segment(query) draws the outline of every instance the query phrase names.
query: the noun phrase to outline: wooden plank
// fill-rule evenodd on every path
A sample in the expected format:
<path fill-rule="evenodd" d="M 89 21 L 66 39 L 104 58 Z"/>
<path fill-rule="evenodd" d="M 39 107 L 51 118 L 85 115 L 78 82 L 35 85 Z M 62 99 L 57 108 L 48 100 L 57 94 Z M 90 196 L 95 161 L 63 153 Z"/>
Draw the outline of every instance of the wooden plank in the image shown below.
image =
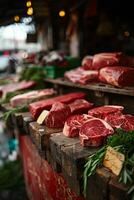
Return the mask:
<path fill-rule="evenodd" d="M 51 162 L 50 147 L 49 138 L 54 134 L 62 130 L 60 129 L 51 129 L 46 127 L 42 125 L 40 125 L 36 122 L 32 122 L 30 123 L 29 124 L 29 131 L 33 142 L 36 146 L 39 152 L 45 152 L 47 161 L 50 163 Z"/>
<path fill-rule="evenodd" d="M 73 87 L 77 88 L 86 89 L 97 91 L 100 91 L 108 93 L 122 94 L 123 95 L 134 96 L 134 87 L 130 87 L 118 88 L 107 84 L 99 83 L 93 83 L 85 85 L 78 84 L 70 82 L 63 78 L 59 78 L 57 79 L 45 79 L 45 82 L 61 85 Z"/>
<path fill-rule="evenodd" d="M 44 146 L 42 146 L 42 141 L 41 143 L 42 139 L 42 138 L 45 132 L 45 130 L 44 126 L 39 125 L 37 122 L 32 122 L 30 123 L 29 124 L 30 135 L 31 137 L 33 142 L 36 146 L 38 149 L 39 150 L 43 150 L 44 148 Z"/>
<path fill-rule="evenodd" d="M 111 173 L 109 173 L 109 171 L 105 168 L 99 168 L 101 169 L 97 169 L 96 174 L 88 178 L 87 185 L 86 196 L 86 200 L 108 200 L 109 198 L 109 184 L 108 186 L 111 177 Z"/>
<path fill-rule="evenodd" d="M 109 183 L 109 200 L 130 200 L 130 198 L 128 194 L 127 193 L 128 187 L 125 185 L 121 183 L 119 183 L 116 177 L 115 177 L 111 179 Z"/>
<path fill-rule="evenodd" d="M 59 134 L 53 135 L 50 139 L 50 147 L 52 160 L 54 164 L 54 166 L 61 166 L 61 168 L 63 175 L 65 178 L 69 186 L 77 195 L 81 195 L 82 191 L 82 180 L 84 168 L 85 161 L 87 157 L 96 151 L 96 149 L 92 148 L 84 148 L 80 145 L 79 140 L 78 138 L 69 138 L 65 136 L 61 133 L 57 133 Z"/>
<path fill-rule="evenodd" d="M 82 147 L 79 142 L 71 146 L 64 147 L 61 149 L 62 161 L 62 169 L 64 177 L 66 178 L 67 182 L 70 187 L 77 195 L 81 195 L 83 188 L 82 189 L 83 183 L 82 185 L 83 179 L 83 175 L 85 162 L 88 156 L 94 153 L 97 150 L 94 148 L 90 148 Z"/>
<path fill-rule="evenodd" d="M 32 117 L 30 112 L 26 112 L 25 115 L 22 116 L 23 122 L 23 128 L 26 134 L 29 135 L 30 133 L 29 127 L 29 123 L 34 121 L 34 119 Z"/>
<path fill-rule="evenodd" d="M 71 145 L 72 146 L 80 141 L 76 138 L 73 138 L 71 139 L 63 135 L 62 131 L 61 133 L 53 134 L 50 139 L 50 151 L 52 159 L 53 164 L 54 166 L 58 166 L 62 167 L 62 158 L 61 149 L 64 147 L 70 146 Z"/>

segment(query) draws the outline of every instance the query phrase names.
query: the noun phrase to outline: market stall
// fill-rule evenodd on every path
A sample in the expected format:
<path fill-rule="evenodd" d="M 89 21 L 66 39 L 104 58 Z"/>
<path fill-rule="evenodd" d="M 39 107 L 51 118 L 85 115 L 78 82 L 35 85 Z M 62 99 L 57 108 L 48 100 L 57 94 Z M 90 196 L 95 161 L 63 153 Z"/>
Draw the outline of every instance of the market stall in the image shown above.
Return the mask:
<path fill-rule="evenodd" d="M 108 199 L 110 200 L 133 199 L 133 163 L 134 125 L 133 106 L 134 86 L 132 81 L 127 86 L 127 75 L 121 80 L 125 80 L 125 86 L 120 87 L 101 82 L 90 82 L 83 84 L 77 82 L 73 83 L 64 76 L 70 69 L 67 68 L 60 78 L 54 78 L 47 77 L 48 66 L 45 72 L 45 67 L 38 67 L 33 68 L 25 69 L 25 73 L 21 73 L 15 85 L 12 85 L 11 90 L 8 85 L 1 88 L 2 97 L 1 110 L 4 114 L 8 131 L 13 133 L 19 142 L 20 153 L 23 163 L 23 168 L 28 194 L 30 199 L 42 199 L 47 200 L 51 199 L 58 200 L 62 199 L 89 200 L 101 200 Z M 13 94 L 8 99 L 7 96 L 9 92 Z M 77 75 L 77 80 L 81 79 L 81 76 Z M 26 73 L 29 69 L 31 70 L 30 74 Z"/>

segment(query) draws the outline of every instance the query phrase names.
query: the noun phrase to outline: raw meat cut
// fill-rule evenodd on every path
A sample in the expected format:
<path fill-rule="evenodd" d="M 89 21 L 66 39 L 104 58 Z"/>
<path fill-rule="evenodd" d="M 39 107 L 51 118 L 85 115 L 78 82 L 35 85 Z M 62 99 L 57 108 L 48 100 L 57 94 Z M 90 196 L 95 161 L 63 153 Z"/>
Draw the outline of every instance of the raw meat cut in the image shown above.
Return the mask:
<path fill-rule="evenodd" d="M 123 111 L 124 107 L 123 106 L 113 105 L 104 105 L 106 106 L 102 106 L 94 108 L 88 111 L 88 114 L 95 117 L 103 119 L 109 114 L 113 113 L 117 113 L 118 112 L 119 113 Z"/>
<path fill-rule="evenodd" d="M 40 114 L 43 110 L 50 110 L 52 106 L 55 102 L 59 102 L 63 103 L 68 104 L 72 102 L 77 99 L 85 98 L 86 94 L 82 92 L 78 92 L 76 93 L 71 93 L 63 95 L 48 99 L 40 101 L 33 103 L 32 102 L 29 106 L 29 110 L 31 114 L 34 119 L 37 119 Z"/>
<path fill-rule="evenodd" d="M 47 127 L 52 128 L 63 128 L 64 124 L 66 120 L 71 114 L 71 110 L 69 106 L 65 104 L 58 102 L 57 102 L 53 104 L 51 109 L 49 113 L 46 117 L 44 122 Z"/>
<path fill-rule="evenodd" d="M 124 115 L 125 121 L 122 125 L 121 128 L 127 131 L 131 131 L 134 130 L 134 116 L 132 115 Z"/>
<path fill-rule="evenodd" d="M 108 123 L 114 128 L 121 128 L 121 127 L 124 122 L 124 115 L 121 113 L 111 113 L 113 114 L 109 114 L 105 116 L 104 120 Z"/>
<path fill-rule="evenodd" d="M 103 143 L 107 136 L 114 134 L 114 130 L 113 129 L 108 123 L 101 119 L 94 118 L 89 120 L 81 126 L 79 134 L 80 142 L 82 146 L 93 146 L 97 147 L 103 144 Z"/>
<path fill-rule="evenodd" d="M 111 85 L 119 87 L 126 86 L 134 86 L 134 68 L 125 67 L 119 66 L 116 66 L 112 67 L 106 67 L 100 70 L 99 76 L 99 80 L 105 83 L 111 84 Z"/>
<path fill-rule="evenodd" d="M 85 56 L 82 61 L 82 68 L 85 70 L 92 70 L 92 66 L 93 56 Z"/>
<path fill-rule="evenodd" d="M 36 83 L 33 81 L 27 81 L 29 82 L 25 81 L 21 81 L 23 82 L 13 83 L 12 83 L 2 86 L 0 86 L 0 93 L 3 97 L 4 98 L 8 92 L 15 92 L 15 91 L 28 89 L 34 87 Z"/>
<path fill-rule="evenodd" d="M 97 81 L 98 79 L 98 71 L 92 70 L 84 70 L 80 67 L 69 71 L 68 71 L 64 74 L 65 78 L 66 78 L 72 82 L 74 83 L 85 84 L 86 84 L 93 81 Z"/>
<path fill-rule="evenodd" d="M 71 111 L 72 114 L 82 114 L 87 113 L 90 108 L 93 107 L 93 103 L 91 103 L 87 101 L 84 99 L 78 99 L 76 100 L 70 104 L 69 104 Z"/>
<path fill-rule="evenodd" d="M 79 135 L 79 131 L 81 127 L 84 123 L 90 119 L 94 118 L 93 117 L 85 114 L 81 115 L 73 115 L 67 118 L 67 119 L 64 126 L 63 130 L 63 134 L 68 137 L 75 137 Z"/>
<path fill-rule="evenodd" d="M 122 53 L 116 52 L 118 53 L 102 53 L 96 54 L 93 56 L 92 67 L 91 69 L 98 70 L 104 67 L 109 66 L 116 66 L 120 65 L 120 61 L 121 59 Z"/>
<path fill-rule="evenodd" d="M 25 104 L 31 103 L 31 102 L 47 98 L 51 97 L 55 94 L 57 94 L 55 93 L 57 92 L 52 89 L 46 89 L 42 90 L 35 90 L 22 94 L 16 96 L 12 98 L 11 98 L 10 102 L 11 106 L 15 107 L 18 106 Z"/>
<path fill-rule="evenodd" d="M 131 131 L 134 130 L 134 116 L 132 115 L 115 114 L 114 114 L 111 114 L 105 117 L 105 121 L 106 121 L 114 128 L 121 128 L 127 131 Z"/>

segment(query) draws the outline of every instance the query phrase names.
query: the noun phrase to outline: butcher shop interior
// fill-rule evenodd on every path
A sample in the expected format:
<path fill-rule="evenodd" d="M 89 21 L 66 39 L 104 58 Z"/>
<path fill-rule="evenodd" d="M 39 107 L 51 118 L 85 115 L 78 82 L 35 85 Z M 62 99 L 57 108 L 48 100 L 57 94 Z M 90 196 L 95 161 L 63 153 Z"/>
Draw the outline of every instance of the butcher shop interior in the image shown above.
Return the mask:
<path fill-rule="evenodd" d="M 134 22 L 133 1 L 115 0 L 23 0 L 0 0 L 0 200 L 134 200 L 134 82 Z"/>

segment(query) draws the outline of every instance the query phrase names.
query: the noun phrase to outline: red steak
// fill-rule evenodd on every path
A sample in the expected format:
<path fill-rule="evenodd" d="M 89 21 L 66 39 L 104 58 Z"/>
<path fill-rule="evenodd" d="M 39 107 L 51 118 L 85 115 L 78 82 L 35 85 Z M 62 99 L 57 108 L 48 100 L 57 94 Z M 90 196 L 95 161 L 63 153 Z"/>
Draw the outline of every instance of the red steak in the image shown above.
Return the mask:
<path fill-rule="evenodd" d="M 66 120 L 71 114 L 71 110 L 69 106 L 65 104 L 58 102 L 57 102 L 53 104 L 51 109 L 45 120 L 45 125 L 50 128 L 63 128 L 64 124 Z"/>
<path fill-rule="evenodd" d="M 72 102 L 77 99 L 85 98 L 86 94 L 82 92 L 79 92 L 75 93 L 71 93 L 59 96 L 45 100 L 40 101 L 33 103 L 30 104 L 29 108 L 30 112 L 35 120 L 36 119 L 37 119 L 40 114 L 43 110 L 50 110 L 52 106 L 55 102 L 59 102 L 67 104 Z"/>
<path fill-rule="evenodd" d="M 111 84 L 111 85 L 119 87 L 124 86 L 134 86 L 134 68 L 125 67 L 119 66 L 116 66 L 112 67 L 106 67 L 100 70 L 99 79 L 101 81 L 105 83 Z"/>
<path fill-rule="evenodd" d="M 111 114 L 105 117 L 105 121 L 106 121 L 114 128 L 121 128 L 127 131 L 131 131 L 134 130 L 134 116 L 130 115 L 117 114 L 117 113 L 115 114 Z"/>
<path fill-rule="evenodd" d="M 89 120 L 81 126 L 79 136 L 81 145 L 84 146 L 93 146 L 97 147 L 103 144 L 103 143 L 107 136 L 114 134 L 114 130 L 113 129 L 108 123 L 103 120 L 95 118 Z"/>
<path fill-rule="evenodd" d="M 125 108 L 123 106 L 111 105 L 104 105 L 106 106 L 102 106 L 94 108 L 88 111 L 88 114 L 95 117 L 103 119 L 109 114 L 113 113 L 122 112 L 122 110 Z"/>
<path fill-rule="evenodd" d="M 65 123 L 63 130 L 63 134 L 67 136 L 68 137 L 75 137 L 79 135 L 79 131 L 82 125 L 88 120 L 94 117 L 84 114 L 82 115 L 73 115 L 69 117 L 68 118 Z"/>
<path fill-rule="evenodd" d="M 83 99 L 78 99 L 76 100 L 70 104 L 69 104 L 71 111 L 72 114 L 82 114 L 87 113 L 89 109 L 93 106 L 93 103 L 91 103 Z"/>

